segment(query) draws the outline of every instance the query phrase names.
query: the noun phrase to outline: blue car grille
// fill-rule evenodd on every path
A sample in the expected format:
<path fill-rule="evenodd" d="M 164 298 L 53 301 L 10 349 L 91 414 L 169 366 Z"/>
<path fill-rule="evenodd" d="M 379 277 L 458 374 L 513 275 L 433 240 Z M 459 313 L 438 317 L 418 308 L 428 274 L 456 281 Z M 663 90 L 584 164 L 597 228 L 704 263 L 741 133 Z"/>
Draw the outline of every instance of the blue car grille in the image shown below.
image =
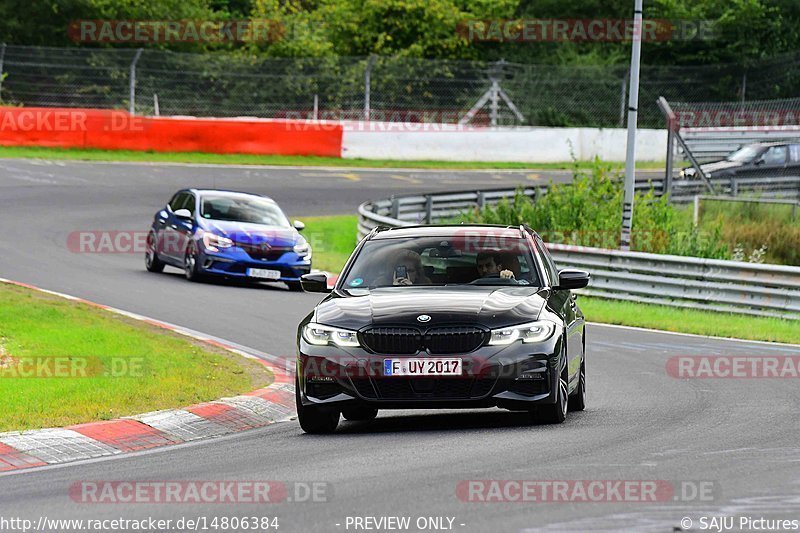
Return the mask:
<path fill-rule="evenodd" d="M 284 254 L 293 250 L 293 247 L 271 247 L 261 244 L 245 243 L 237 242 L 236 245 L 241 248 L 252 258 L 257 260 L 272 261 L 278 261 Z"/>

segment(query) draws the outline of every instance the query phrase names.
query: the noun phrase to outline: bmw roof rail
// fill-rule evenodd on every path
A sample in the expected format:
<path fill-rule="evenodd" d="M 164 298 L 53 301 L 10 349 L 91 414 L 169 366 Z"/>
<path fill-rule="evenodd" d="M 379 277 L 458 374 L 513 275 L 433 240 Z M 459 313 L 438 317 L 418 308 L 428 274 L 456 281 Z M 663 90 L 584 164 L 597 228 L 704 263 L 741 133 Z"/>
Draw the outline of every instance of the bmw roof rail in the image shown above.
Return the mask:
<path fill-rule="evenodd" d="M 393 229 L 391 227 L 383 225 L 378 225 L 374 227 L 373 227 L 371 231 L 365 236 L 365 239 L 368 240 L 377 233 L 380 232 L 389 230 Z"/>

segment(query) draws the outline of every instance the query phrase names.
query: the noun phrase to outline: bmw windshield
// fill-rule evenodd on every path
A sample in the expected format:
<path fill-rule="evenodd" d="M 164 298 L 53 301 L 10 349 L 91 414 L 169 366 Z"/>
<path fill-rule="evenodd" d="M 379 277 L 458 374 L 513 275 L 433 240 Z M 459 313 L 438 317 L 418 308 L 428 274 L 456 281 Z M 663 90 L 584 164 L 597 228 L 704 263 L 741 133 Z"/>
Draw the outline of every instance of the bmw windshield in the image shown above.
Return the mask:
<path fill-rule="evenodd" d="M 344 287 L 349 289 L 420 285 L 434 286 L 453 285 L 513 285 L 540 286 L 539 277 L 527 242 L 520 238 L 493 239 L 489 242 L 478 244 L 463 239 L 443 237 L 418 237 L 369 240 L 365 243 L 345 277 Z"/>

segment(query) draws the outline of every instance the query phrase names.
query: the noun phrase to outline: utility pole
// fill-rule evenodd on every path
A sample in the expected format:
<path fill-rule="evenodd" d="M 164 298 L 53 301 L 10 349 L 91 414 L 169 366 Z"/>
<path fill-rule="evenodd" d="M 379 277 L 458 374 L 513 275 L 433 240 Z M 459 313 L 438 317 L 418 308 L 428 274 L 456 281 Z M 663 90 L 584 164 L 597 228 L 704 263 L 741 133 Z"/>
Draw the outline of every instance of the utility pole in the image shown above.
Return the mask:
<path fill-rule="evenodd" d="M 144 49 L 137 49 L 137 50 L 129 68 L 129 113 L 133 116 L 135 113 L 135 98 L 136 76 L 136 65 Z"/>
<path fill-rule="evenodd" d="M 371 74 L 376 57 L 374 54 L 369 56 L 365 70 L 364 89 L 364 101 L 363 120 L 370 121 L 371 113 Z"/>
<path fill-rule="evenodd" d="M 620 243 L 620 249 L 626 251 L 630 250 L 635 188 L 635 155 L 636 133 L 638 113 L 638 101 L 642 30 L 642 0 L 635 0 L 630 75 L 630 83 L 628 103 L 627 144 L 624 190 L 624 197 L 622 209 L 622 227 Z"/>

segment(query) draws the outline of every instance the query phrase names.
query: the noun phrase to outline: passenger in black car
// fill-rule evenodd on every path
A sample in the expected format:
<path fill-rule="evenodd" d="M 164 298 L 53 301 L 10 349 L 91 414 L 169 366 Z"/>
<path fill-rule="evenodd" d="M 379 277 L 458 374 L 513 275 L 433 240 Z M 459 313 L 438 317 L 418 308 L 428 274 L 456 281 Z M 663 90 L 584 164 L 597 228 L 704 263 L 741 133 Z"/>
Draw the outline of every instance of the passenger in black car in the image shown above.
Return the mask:
<path fill-rule="evenodd" d="M 420 256 L 416 251 L 405 249 L 397 252 L 390 264 L 392 271 L 386 274 L 378 280 L 377 285 L 409 285 L 430 284 L 431 282 L 425 274 Z"/>
<path fill-rule="evenodd" d="M 476 258 L 476 265 L 478 272 L 481 277 L 498 277 L 502 279 L 515 279 L 515 274 L 509 269 L 505 267 L 502 253 L 498 251 L 483 251 L 478 254 Z"/>

